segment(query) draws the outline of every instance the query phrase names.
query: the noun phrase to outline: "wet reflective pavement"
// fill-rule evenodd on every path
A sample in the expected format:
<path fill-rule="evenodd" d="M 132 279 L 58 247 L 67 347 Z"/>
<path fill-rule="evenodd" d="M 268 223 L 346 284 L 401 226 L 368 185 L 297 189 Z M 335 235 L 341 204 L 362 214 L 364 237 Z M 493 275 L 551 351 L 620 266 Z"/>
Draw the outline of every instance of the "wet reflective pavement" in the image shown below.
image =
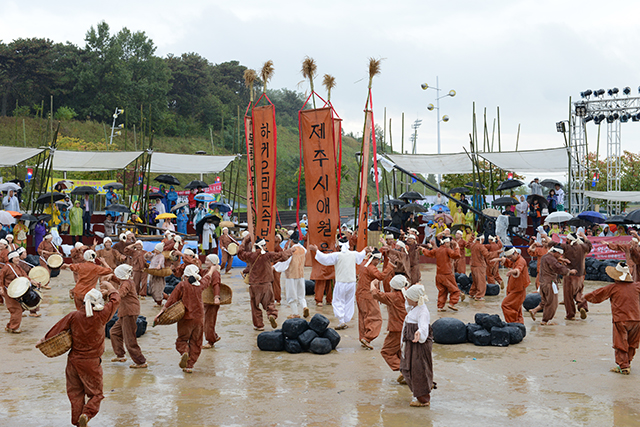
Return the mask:
<path fill-rule="evenodd" d="M 99 413 L 90 426 L 294 426 L 483 426 L 488 425 L 547 426 L 640 426 L 640 362 L 633 363 L 630 377 L 608 372 L 615 365 L 611 343 L 611 321 L 609 303 L 594 305 L 585 321 L 565 321 L 562 304 L 556 315 L 557 326 L 543 328 L 526 316 L 527 335 L 522 343 L 504 348 L 475 346 L 471 344 L 445 346 L 434 344 L 434 378 L 439 388 L 432 393 L 431 408 L 410 408 L 411 394 L 407 387 L 396 383 L 397 374 L 389 369 L 379 353 L 386 329 L 386 308 L 381 308 L 385 321 L 381 336 L 373 342 L 375 351 L 364 350 L 358 342 L 357 317 L 349 323 L 350 328 L 340 332 L 342 337 L 338 350 L 326 355 L 259 352 L 251 322 L 248 291 L 239 274 L 239 268 L 223 279 L 234 291 L 233 304 L 221 307 L 217 331 L 222 338 L 213 349 L 203 350 L 192 374 L 184 374 L 178 366 L 179 357 L 174 348 L 176 325 L 150 327 L 157 310 L 151 299 L 141 300 L 142 314 L 150 321 L 147 333 L 138 340 L 149 364 L 147 370 L 133 370 L 128 367 L 131 362 L 112 363 L 113 352 L 108 339 L 103 360 L 105 397 Z M 70 426 L 70 408 L 65 391 L 64 371 L 67 356 L 48 359 L 33 346 L 55 322 L 73 309 L 73 302 L 66 296 L 73 280 L 70 272 L 63 271 L 52 283 L 53 289 L 45 292 L 40 318 L 23 317 L 20 335 L 0 333 L 0 426 Z M 483 302 L 461 302 L 459 312 L 436 313 L 435 303 L 434 266 L 423 266 L 423 280 L 430 298 L 429 307 L 433 321 L 440 317 L 455 317 L 471 323 L 476 312 L 501 313 L 500 306 L 504 292 Z M 317 309 L 312 297 L 307 296 L 311 314 L 319 312 L 330 318 L 332 327 L 337 325 L 330 305 Z M 4 327 L 10 316 L 3 305 L 0 309 L 0 321 Z M 285 304 L 280 307 L 280 323 L 290 313 Z M 587 292 L 603 284 L 598 282 L 587 282 Z"/>

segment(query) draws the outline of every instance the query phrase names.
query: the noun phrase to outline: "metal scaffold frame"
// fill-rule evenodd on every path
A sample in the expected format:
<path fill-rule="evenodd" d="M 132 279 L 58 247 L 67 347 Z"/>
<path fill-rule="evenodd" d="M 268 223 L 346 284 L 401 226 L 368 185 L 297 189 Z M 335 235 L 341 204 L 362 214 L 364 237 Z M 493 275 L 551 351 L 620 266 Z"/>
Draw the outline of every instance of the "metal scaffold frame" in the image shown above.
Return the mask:
<path fill-rule="evenodd" d="M 621 191 L 621 135 L 620 133 L 621 125 L 619 121 L 615 121 L 611 123 L 607 123 L 607 191 Z M 621 201 L 609 201 L 607 204 L 607 214 L 609 215 L 621 213 Z"/>
<path fill-rule="evenodd" d="M 570 212 L 575 215 L 586 210 L 586 203 L 584 193 L 588 174 L 587 157 L 586 131 L 584 118 L 576 116 L 574 111 L 571 118 L 571 126 L 569 150 L 569 175 L 570 183 L 569 204 Z"/>

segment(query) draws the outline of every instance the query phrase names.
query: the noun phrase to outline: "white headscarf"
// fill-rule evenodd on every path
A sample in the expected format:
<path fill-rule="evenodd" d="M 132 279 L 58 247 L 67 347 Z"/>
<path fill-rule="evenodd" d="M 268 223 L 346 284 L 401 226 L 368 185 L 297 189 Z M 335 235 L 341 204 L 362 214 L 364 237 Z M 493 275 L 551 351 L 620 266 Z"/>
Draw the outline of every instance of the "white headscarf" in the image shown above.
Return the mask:
<path fill-rule="evenodd" d="M 418 306 L 424 305 L 428 300 L 428 298 L 425 292 L 423 285 L 419 284 L 415 284 L 410 287 L 411 288 L 405 289 L 403 287 L 402 291 L 405 298 L 410 300 L 416 302 Z"/>
<path fill-rule="evenodd" d="M 82 248 L 84 246 L 82 242 L 76 242 L 74 246 L 77 250 Z"/>
<path fill-rule="evenodd" d="M 104 245 L 107 241 L 108 242 L 112 243 L 112 239 L 108 237 L 106 237 L 103 239 L 103 243 Z"/>
<path fill-rule="evenodd" d="M 211 254 L 206 256 L 206 259 L 214 265 L 218 265 L 219 263 L 219 257 L 215 254 Z"/>
<path fill-rule="evenodd" d="M 395 275 L 390 281 L 390 285 L 393 289 L 400 290 L 405 289 L 406 286 L 409 285 L 409 281 L 407 279 L 404 275 Z"/>
<path fill-rule="evenodd" d="M 89 249 L 90 250 L 85 251 L 83 255 L 85 261 L 91 262 L 95 262 L 96 256 L 97 256 L 95 251 L 94 253 L 94 251 Z"/>
<path fill-rule="evenodd" d="M 405 243 L 401 241 L 397 241 L 396 244 L 396 246 L 400 248 L 406 253 L 408 253 L 406 247 Z"/>
<path fill-rule="evenodd" d="M 114 271 L 114 272 L 117 278 L 121 280 L 126 280 L 130 278 L 131 278 L 133 267 L 127 264 L 120 264 Z"/>
<path fill-rule="evenodd" d="M 94 288 L 92 289 L 85 295 L 84 300 L 86 317 L 93 317 L 93 311 L 102 311 L 104 308 L 104 300 L 100 291 Z"/>
<path fill-rule="evenodd" d="M 256 246 L 260 249 L 261 253 L 262 254 L 266 253 L 265 249 L 263 248 L 265 247 L 267 242 L 263 239 L 261 239 L 254 245 Z"/>
<path fill-rule="evenodd" d="M 193 277 L 197 280 L 193 284 L 193 285 L 197 286 L 201 286 L 199 280 L 201 280 L 201 276 L 197 273 L 199 273 L 199 268 L 195 265 L 191 264 L 186 267 L 184 271 L 184 276 L 189 277 Z"/>
<path fill-rule="evenodd" d="M 190 249 L 188 248 L 183 251 L 184 254 L 189 256 L 193 256 L 196 254 Z"/>
<path fill-rule="evenodd" d="M 159 252 L 162 252 L 164 249 L 164 244 L 161 242 L 157 244 L 156 245 L 154 249 L 155 250 Z"/>
<path fill-rule="evenodd" d="M 382 257 L 382 253 L 379 252 L 375 253 L 372 252 L 371 254 L 370 252 L 367 262 L 365 263 L 365 267 L 368 267 L 374 259 L 381 259 Z"/>

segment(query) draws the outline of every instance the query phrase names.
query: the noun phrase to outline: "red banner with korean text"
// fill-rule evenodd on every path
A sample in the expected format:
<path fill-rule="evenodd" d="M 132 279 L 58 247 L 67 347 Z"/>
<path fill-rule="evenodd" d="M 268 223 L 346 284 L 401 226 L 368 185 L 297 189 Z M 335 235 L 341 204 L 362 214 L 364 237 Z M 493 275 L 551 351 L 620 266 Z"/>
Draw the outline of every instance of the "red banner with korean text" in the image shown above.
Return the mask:
<path fill-rule="evenodd" d="M 267 251 L 273 251 L 275 238 L 276 208 L 276 146 L 277 142 L 275 112 L 275 107 L 271 104 L 263 106 L 257 106 L 252 109 L 252 126 L 253 144 L 255 192 L 255 204 L 256 220 L 255 235 L 257 239 L 264 238 L 267 242 Z"/>
<path fill-rule="evenodd" d="M 254 174 L 255 170 L 254 167 L 253 144 L 253 136 L 252 121 L 251 117 L 245 115 L 244 119 L 245 133 L 245 141 L 247 152 L 247 200 L 247 218 L 248 230 L 253 236 L 254 230 L 255 199 L 254 192 Z"/>
<path fill-rule="evenodd" d="M 359 199 L 358 217 L 357 222 L 357 237 L 356 250 L 360 251 L 367 246 L 368 207 L 367 200 L 367 191 L 369 164 L 369 159 L 370 143 L 372 127 L 373 115 L 372 111 L 367 110 L 365 113 L 365 122 L 363 138 L 363 150 L 361 154 L 360 190 Z"/>
<path fill-rule="evenodd" d="M 336 165 L 337 187 L 338 201 L 340 197 L 341 174 L 342 158 L 342 119 L 338 118 L 333 118 L 333 134 L 335 155 Z"/>
<path fill-rule="evenodd" d="M 609 248 L 603 242 L 614 243 L 628 243 L 633 238 L 630 236 L 600 237 L 589 236 L 587 237 L 592 244 L 592 250 L 587 256 L 602 260 L 613 259 L 624 260 L 625 256 L 624 252 L 615 251 Z M 557 242 L 566 243 L 566 235 L 553 234 L 551 239 Z"/>
<path fill-rule="evenodd" d="M 299 111 L 299 131 L 305 176 L 308 223 L 308 242 L 317 246 L 322 250 L 333 249 L 336 236 L 336 231 L 340 226 L 340 218 L 336 168 L 336 162 L 332 113 L 330 108 L 319 108 L 321 109 L 303 110 Z"/>

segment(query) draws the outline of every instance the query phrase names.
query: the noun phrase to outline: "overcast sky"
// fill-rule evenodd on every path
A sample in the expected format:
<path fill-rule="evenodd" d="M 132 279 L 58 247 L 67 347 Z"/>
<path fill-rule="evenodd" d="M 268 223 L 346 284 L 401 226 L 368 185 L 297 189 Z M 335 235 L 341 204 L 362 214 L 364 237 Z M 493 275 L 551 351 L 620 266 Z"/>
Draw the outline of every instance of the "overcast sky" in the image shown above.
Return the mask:
<path fill-rule="evenodd" d="M 373 80 L 375 122 L 383 124 L 384 107 L 392 124 L 394 148 L 398 150 L 401 137 L 401 114 L 405 112 L 405 150 L 408 150 L 412 121 L 421 119 L 417 149 L 418 153 L 437 153 L 436 112 L 425 109 L 429 103 L 435 103 L 436 90 L 420 90 L 423 82 L 434 86 L 438 75 L 442 94 L 456 89 L 456 97 L 441 99 L 441 115 L 447 114 L 451 121 L 441 124 L 442 152 L 459 152 L 468 145 L 474 101 L 476 105 L 480 139 L 482 135 L 482 114 L 486 107 L 490 136 L 497 106 L 500 110 L 502 150 L 514 150 L 517 130 L 521 125 L 519 150 L 563 146 L 563 135 L 556 132 L 555 122 L 568 119 L 570 95 L 575 102 L 582 90 L 630 86 L 635 97 L 640 83 L 640 57 L 633 55 L 640 33 L 640 26 L 633 22 L 640 13 L 640 2 L 634 1 L 448 1 L 325 1 L 321 2 L 277 1 L 154 0 L 119 3 L 60 0 L 56 2 L 4 0 L 0 3 L 0 37 L 4 42 L 27 37 L 47 37 L 57 42 L 69 41 L 83 47 L 86 30 L 104 19 L 115 33 L 124 26 L 133 31 L 145 31 L 158 47 L 157 55 L 197 52 L 214 63 L 236 60 L 247 67 L 259 69 L 266 60 L 273 59 L 276 73 L 269 87 L 306 91 L 309 87 L 300 74 L 301 62 L 307 54 L 319 64 L 315 90 L 325 96 L 320 77 L 328 72 L 338 81 L 331 98 L 348 132 L 361 133 L 367 89 L 368 57 L 383 58 L 382 73 Z M 640 152 L 640 123 L 622 124 L 622 149 Z M 590 151 L 595 151 L 596 125 L 588 124 Z M 600 156 L 606 155 L 606 133 L 603 125 Z"/>

